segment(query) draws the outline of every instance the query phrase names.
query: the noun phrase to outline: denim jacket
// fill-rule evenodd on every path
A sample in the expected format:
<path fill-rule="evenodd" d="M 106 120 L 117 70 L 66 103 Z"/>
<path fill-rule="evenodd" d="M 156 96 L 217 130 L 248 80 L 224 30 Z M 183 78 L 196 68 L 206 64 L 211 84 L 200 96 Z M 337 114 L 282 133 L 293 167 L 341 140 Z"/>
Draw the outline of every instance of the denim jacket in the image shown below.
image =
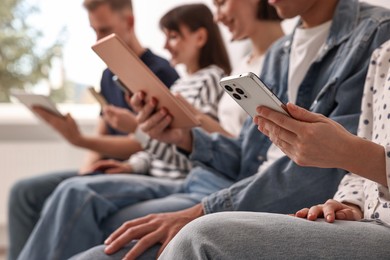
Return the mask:
<path fill-rule="evenodd" d="M 258 131 L 256 126 L 248 118 L 238 139 L 232 139 L 215 134 L 209 135 L 198 129 L 193 129 L 193 151 L 191 155 L 191 159 L 213 173 L 222 176 L 236 183 L 230 187 L 212 194 L 202 200 L 205 213 L 234 210 L 265 211 L 269 212 L 290 213 L 302 208 L 321 203 L 333 196 L 341 179 L 346 172 L 339 169 L 323 169 L 312 167 L 302 167 L 297 165 L 286 156 L 279 159 L 263 172 L 256 174 L 258 168 L 266 159 L 266 154 L 270 144 L 269 139 Z M 299 89 L 296 104 L 310 110 L 324 115 L 338 122 L 351 132 L 356 133 L 360 111 L 362 93 L 371 53 L 390 37 L 390 10 L 373 6 L 353 0 L 340 0 L 335 12 L 329 34 L 322 52 L 310 67 Z M 260 76 L 265 82 L 282 101 L 287 102 L 287 93 L 289 56 L 293 35 L 288 35 L 277 42 L 271 47 L 265 59 L 263 70 Z"/>

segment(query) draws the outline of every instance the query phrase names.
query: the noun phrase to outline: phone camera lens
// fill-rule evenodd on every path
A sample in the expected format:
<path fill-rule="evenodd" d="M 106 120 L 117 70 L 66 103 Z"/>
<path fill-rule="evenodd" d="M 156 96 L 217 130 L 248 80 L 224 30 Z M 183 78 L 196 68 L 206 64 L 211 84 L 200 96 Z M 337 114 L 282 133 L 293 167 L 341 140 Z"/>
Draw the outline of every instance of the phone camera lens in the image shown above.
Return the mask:
<path fill-rule="evenodd" d="M 234 91 L 233 90 L 233 88 L 228 85 L 225 85 L 225 89 L 229 91 L 230 92 Z"/>
<path fill-rule="evenodd" d="M 244 91 L 242 89 L 238 88 L 235 89 L 237 92 L 238 93 L 242 95 L 244 94 Z"/>
<path fill-rule="evenodd" d="M 241 100 L 241 96 L 235 93 L 234 92 L 233 97 L 239 100 Z"/>

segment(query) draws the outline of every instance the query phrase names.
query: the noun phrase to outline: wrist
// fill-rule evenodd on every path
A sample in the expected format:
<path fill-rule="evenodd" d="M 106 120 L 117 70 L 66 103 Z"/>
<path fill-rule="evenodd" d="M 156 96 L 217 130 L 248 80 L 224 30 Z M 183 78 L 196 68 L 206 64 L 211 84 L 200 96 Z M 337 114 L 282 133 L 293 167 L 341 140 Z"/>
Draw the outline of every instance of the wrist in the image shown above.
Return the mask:
<path fill-rule="evenodd" d="M 193 220 L 196 219 L 205 215 L 202 204 L 200 203 L 188 209 L 184 210 L 187 216 Z"/>
<path fill-rule="evenodd" d="M 133 171 L 133 170 L 132 166 L 128 163 L 124 163 L 125 167 L 125 171 L 128 173 L 132 173 Z"/>
<path fill-rule="evenodd" d="M 71 143 L 76 146 L 81 148 L 85 148 L 89 149 L 90 143 L 90 142 L 89 138 L 86 137 L 82 135 L 80 135 L 77 139 L 73 140 L 75 141 Z"/>
<path fill-rule="evenodd" d="M 355 165 L 354 164 L 356 159 L 360 156 L 359 152 L 360 148 L 360 138 L 354 135 L 350 134 L 349 134 L 342 144 L 340 144 L 339 149 L 343 150 L 342 151 L 337 157 L 338 157 L 338 164 L 335 164 L 336 168 L 340 168 L 346 170 L 353 173 L 353 169 L 357 166 Z"/>
<path fill-rule="evenodd" d="M 386 168 L 385 151 L 384 147 L 371 141 L 362 138 L 356 137 L 355 146 L 351 146 L 353 151 L 352 150 L 351 157 L 347 170 L 363 177 L 369 179 L 382 185 L 387 187 Z"/>
<path fill-rule="evenodd" d="M 181 149 L 190 153 L 192 152 L 192 148 L 193 140 L 192 133 L 190 129 L 184 129 L 183 132 L 181 140 L 178 141 L 175 145 Z"/>
<path fill-rule="evenodd" d="M 355 218 L 356 220 L 361 219 L 365 216 L 364 215 L 363 211 L 358 205 L 351 203 L 347 202 L 343 202 L 343 204 L 353 209 L 352 210 L 354 213 L 355 211 Z"/>
<path fill-rule="evenodd" d="M 83 135 L 80 134 L 80 135 L 74 137 L 69 140 L 70 143 L 74 145 L 79 147 L 83 147 L 84 148 L 85 139 Z"/>

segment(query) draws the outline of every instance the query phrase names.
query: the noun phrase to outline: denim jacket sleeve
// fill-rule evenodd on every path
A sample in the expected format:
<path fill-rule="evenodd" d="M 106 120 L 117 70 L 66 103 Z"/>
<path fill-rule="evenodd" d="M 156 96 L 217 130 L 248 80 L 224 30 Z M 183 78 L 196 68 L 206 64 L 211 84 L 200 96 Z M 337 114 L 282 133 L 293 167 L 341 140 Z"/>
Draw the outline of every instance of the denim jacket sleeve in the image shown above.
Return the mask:
<path fill-rule="evenodd" d="M 236 139 L 227 137 L 217 134 L 208 134 L 200 128 L 196 128 L 192 130 L 194 143 L 193 144 L 193 150 L 190 156 L 190 159 L 197 164 L 207 168 L 214 172 L 218 172 L 224 175 L 228 176 L 232 176 L 239 171 L 241 158 L 240 138 Z"/>

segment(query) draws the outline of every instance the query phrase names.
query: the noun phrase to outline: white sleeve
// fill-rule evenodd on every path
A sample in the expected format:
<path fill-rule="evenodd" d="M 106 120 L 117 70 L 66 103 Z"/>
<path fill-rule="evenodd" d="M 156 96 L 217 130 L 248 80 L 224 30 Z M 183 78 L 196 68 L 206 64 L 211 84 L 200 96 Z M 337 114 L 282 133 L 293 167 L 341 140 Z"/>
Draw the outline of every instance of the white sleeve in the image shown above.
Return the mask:
<path fill-rule="evenodd" d="M 364 184 L 366 180 L 366 179 L 355 174 L 350 173 L 346 175 L 345 175 L 339 185 L 338 190 L 335 195 L 334 199 L 340 202 L 346 202 L 354 204 L 360 207 L 361 210 L 364 210 L 364 200 L 365 202 L 364 193 Z"/>
<path fill-rule="evenodd" d="M 133 154 L 129 159 L 129 164 L 131 165 L 133 174 L 134 173 L 141 174 L 148 174 L 151 166 L 152 156 L 152 155 L 147 152 L 143 151 Z"/>

